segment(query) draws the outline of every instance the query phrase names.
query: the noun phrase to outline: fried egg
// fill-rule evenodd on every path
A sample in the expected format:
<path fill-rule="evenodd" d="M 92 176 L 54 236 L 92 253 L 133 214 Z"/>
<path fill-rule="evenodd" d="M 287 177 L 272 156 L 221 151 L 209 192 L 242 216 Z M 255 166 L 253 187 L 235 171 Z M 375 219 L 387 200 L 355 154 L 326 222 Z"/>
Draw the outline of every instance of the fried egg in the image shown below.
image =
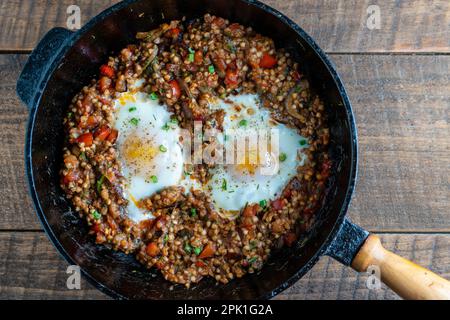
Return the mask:
<path fill-rule="evenodd" d="M 128 215 L 132 220 L 137 221 L 152 218 L 151 214 L 138 206 L 139 201 L 167 187 L 183 184 L 186 188 L 190 187 L 191 181 L 183 178 L 184 162 L 182 148 L 180 141 L 180 129 L 176 121 L 172 120 L 166 106 L 159 103 L 156 96 L 138 92 L 127 92 L 119 95 L 114 102 L 115 112 L 114 128 L 118 130 L 119 134 L 117 141 L 118 158 L 121 164 L 121 170 L 125 180 L 123 197 L 128 200 L 127 211 Z"/>
<path fill-rule="evenodd" d="M 217 100 L 211 105 L 211 109 L 222 109 L 226 112 L 223 123 L 224 135 L 218 138 L 225 146 L 227 154 L 235 157 L 232 164 L 226 158 L 226 164 L 216 166 L 209 171 L 212 175 L 208 184 L 215 207 L 223 212 L 238 212 L 248 203 L 257 203 L 263 200 L 267 201 L 275 199 L 280 196 L 282 191 L 289 181 L 296 175 L 298 166 L 303 165 L 306 157 L 301 151 L 308 146 L 307 139 L 298 134 L 297 130 L 291 128 L 272 119 L 269 110 L 262 108 L 257 95 L 249 94 L 243 94 L 232 96 L 225 100 Z M 258 143 L 251 144 L 248 139 L 244 142 L 242 137 L 254 134 L 259 133 Z M 263 148 L 261 143 L 261 138 L 265 133 L 273 139 L 267 139 L 267 146 Z"/>

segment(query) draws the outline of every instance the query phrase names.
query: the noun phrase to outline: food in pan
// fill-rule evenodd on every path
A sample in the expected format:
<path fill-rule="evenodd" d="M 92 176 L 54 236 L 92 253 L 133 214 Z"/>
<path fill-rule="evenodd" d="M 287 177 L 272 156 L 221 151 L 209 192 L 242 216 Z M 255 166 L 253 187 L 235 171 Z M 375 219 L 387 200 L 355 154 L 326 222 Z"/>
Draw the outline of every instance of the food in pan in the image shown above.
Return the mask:
<path fill-rule="evenodd" d="M 191 21 L 172 21 L 148 32 L 137 33 L 137 44 L 130 44 L 100 67 L 99 77 L 81 90 L 73 99 L 65 119 L 66 141 L 61 172 L 61 186 L 74 207 L 85 219 L 96 242 L 135 256 L 144 266 L 157 268 L 168 281 L 189 286 L 209 276 L 222 283 L 258 271 L 274 249 L 292 245 L 311 226 L 325 192 L 332 165 L 328 154 L 329 134 L 324 103 L 312 91 L 299 66 L 285 50 L 275 48 L 274 41 L 257 33 L 251 28 L 206 14 L 203 18 Z"/>

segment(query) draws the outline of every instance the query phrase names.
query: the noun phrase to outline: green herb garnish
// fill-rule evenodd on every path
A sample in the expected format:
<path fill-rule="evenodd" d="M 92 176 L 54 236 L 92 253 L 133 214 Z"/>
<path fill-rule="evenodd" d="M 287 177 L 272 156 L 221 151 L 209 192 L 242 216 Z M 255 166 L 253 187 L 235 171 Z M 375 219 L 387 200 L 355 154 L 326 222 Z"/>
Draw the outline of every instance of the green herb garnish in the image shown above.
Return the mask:
<path fill-rule="evenodd" d="M 286 153 L 281 153 L 279 156 L 279 160 L 282 162 L 284 162 L 287 158 L 287 157 Z"/>
<path fill-rule="evenodd" d="M 242 127 L 247 126 L 248 122 L 248 121 L 244 119 L 239 122 L 239 126 Z"/>
<path fill-rule="evenodd" d="M 130 121 L 130 123 L 134 125 L 135 126 L 137 126 L 140 120 L 141 119 L 136 118 L 132 118 Z"/>
<path fill-rule="evenodd" d="M 222 181 L 222 187 L 221 185 L 222 190 L 226 191 L 227 189 L 227 181 L 228 180 L 224 179 Z"/>
<path fill-rule="evenodd" d="M 80 159 L 84 160 L 82 161 L 87 161 L 87 158 L 85 152 L 81 152 L 80 155 Z"/>
<path fill-rule="evenodd" d="M 215 69 L 213 65 L 210 65 L 208 68 L 209 73 L 213 74 L 215 71 Z"/>
<path fill-rule="evenodd" d="M 165 244 L 169 239 L 169 235 L 167 234 L 166 234 L 163 239 L 163 244 Z"/>
<path fill-rule="evenodd" d="M 188 61 L 190 62 L 194 62 L 194 53 L 189 53 L 188 57 Z"/>
<path fill-rule="evenodd" d="M 160 145 L 159 148 L 160 151 L 163 152 L 167 152 L 167 148 L 163 145 Z"/>
<path fill-rule="evenodd" d="M 101 218 L 101 214 L 96 210 L 95 209 L 91 211 L 91 213 L 94 219 L 97 220 Z"/>
<path fill-rule="evenodd" d="M 248 262 L 249 264 L 253 264 L 255 261 L 256 263 L 257 257 L 253 257 L 249 259 Z"/>
<path fill-rule="evenodd" d="M 153 175 L 150 177 L 150 178 L 153 183 L 157 183 L 158 181 L 158 180 L 157 176 Z"/>
<path fill-rule="evenodd" d="M 197 212 L 196 208 L 191 208 L 190 211 L 191 217 L 196 217 L 197 216 Z"/>
<path fill-rule="evenodd" d="M 137 108 L 135 107 L 130 107 L 129 110 L 129 112 L 133 112 L 137 110 Z"/>
<path fill-rule="evenodd" d="M 103 174 L 97 181 L 96 183 L 96 187 L 99 194 L 100 193 L 102 189 L 102 187 L 105 177 Z"/>
<path fill-rule="evenodd" d="M 150 94 L 150 99 L 153 100 L 157 100 L 158 98 L 158 97 L 157 93 L 153 92 Z"/>
<path fill-rule="evenodd" d="M 179 123 L 178 120 L 179 119 L 173 118 L 170 120 L 170 123 L 174 124 L 178 124 Z"/>
<path fill-rule="evenodd" d="M 267 200 L 264 199 L 259 202 L 260 207 L 265 208 L 267 205 Z"/>
<path fill-rule="evenodd" d="M 67 113 L 67 118 L 69 118 L 69 119 L 73 117 L 73 113 L 72 112 L 68 112 L 70 113 Z"/>
<path fill-rule="evenodd" d="M 307 140 L 305 139 L 303 139 L 299 141 L 299 143 L 301 146 L 305 146 L 307 144 Z"/>
<path fill-rule="evenodd" d="M 186 242 L 184 246 L 184 251 L 189 254 L 192 252 L 192 248 L 190 244 Z"/>
<path fill-rule="evenodd" d="M 200 255 L 201 251 L 202 253 L 202 248 L 200 247 L 194 247 L 194 252 L 197 256 Z"/>
<path fill-rule="evenodd" d="M 162 130 L 167 131 L 171 130 L 170 129 L 170 126 L 166 123 L 162 128 Z"/>

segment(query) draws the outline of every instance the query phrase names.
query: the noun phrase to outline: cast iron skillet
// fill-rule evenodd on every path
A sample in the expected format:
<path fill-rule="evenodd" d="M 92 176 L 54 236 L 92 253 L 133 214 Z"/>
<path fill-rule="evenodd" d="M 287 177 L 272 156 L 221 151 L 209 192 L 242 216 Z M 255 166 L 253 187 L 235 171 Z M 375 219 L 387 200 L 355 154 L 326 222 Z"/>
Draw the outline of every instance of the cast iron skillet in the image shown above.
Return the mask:
<path fill-rule="evenodd" d="M 350 222 L 345 216 L 354 189 L 357 167 L 357 137 L 354 118 L 349 100 L 340 78 L 331 62 L 310 36 L 283 14 L 257 1 L 249 0 L 151 0 L 128 0 L 120 3 L 108 9 L 90 21 L 79 31 L 74 33 L 62 28 L 55 28 L 48 32 L 31 55 L 17 83 L 17 93 L 30 110 L 25 149 L 26 168 L 31 195 L 38 215 L 48 236 L 63 257 L 71 264 L 79 265 L 87 279 L 99 289 L 115 298 L 136 299 L 242 299 L 271 298 L 291 285 L 306 273 L 322 255 L 329 255 L 346 265 L 350 265 L 358 251 L 368 237 L 368 232 Z M 300 63 L 302 69 L 311 81 L 313 87 L 324 99 L 329 111 L 331 138 L 331 152 L 334 163 L 333 175 L 317 221 L 310 233 L 293 248 L 286 248 L 274 254 L 259 273 L 234 280 L 226 285 L 216 285 L 212 279 L 204 280 L 189 290 L 181 286 L 173 286 L 154 271 L 150 271 L 138 264 L 133 256 L 110 250 L 103 246 L 94 244 L 93 239 L 89 237 L 83 221 L 74 213 L 59 186 L 59 171 L 62 160 L 63 127 L 62 120 L 70 101 L 75 94 L 97 74 L 99 66 L 106 60 L 108 55 L 135 41 L 136 32 L 149 30 L 163 22 L 175 19 L 200 17 L 206 13 L 215 14 L 252 27 L 275 40 L 277 47 L 285 47 Z M 413 297 L 400 290 L 396 289 L 406 297 Z"/>

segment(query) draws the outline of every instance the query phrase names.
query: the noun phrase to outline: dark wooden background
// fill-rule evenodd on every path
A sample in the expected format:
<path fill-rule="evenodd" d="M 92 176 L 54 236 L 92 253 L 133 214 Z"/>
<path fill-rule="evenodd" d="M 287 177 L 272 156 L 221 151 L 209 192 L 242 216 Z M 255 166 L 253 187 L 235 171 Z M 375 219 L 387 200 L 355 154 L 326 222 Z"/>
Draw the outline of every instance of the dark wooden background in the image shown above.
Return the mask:
<path fill-rule="evenodd" d="M 353 221 L 380 235 L 387 248 L 450 279 L 450 127 L 449 122 L 450 100 L 450 0 L 265 0 L 266 3 L 282 11 L 307 31 L 331 57 L 344 80 L 354 107 L 359 134 L 360 149 L 359 180 L 349 214 Z M 15 95 L 15 83 L 29 52 L 49 29 L 55 26 L 66 26 L 66 8 L 74 3 L 81 8 L 82 24 L 86 23 L 90 18 L 117 1 L 99 0 L 0 0 L 0 134 L 2 145 L 0 157 L 0 298 L 62 299 L 102 299 L 107 297 L 82 280 L 82 290 L 68 290 L 65 285 L 67 264 L 57 253 L 43 232 L 30 201 L 24 176 L 24 138 L 28 112 Z M 379 290 L 369 290 L 366 286 L 367 275 L 357 273 L 325 256 L 303 279 L 277 297 L 283 299 L 399 299 L 396 295 L 384 286 Z M 367 7 L 372 4 L 380 5 L 381 13 L 381 30 L 370 30 L 366 27 Z"/>

